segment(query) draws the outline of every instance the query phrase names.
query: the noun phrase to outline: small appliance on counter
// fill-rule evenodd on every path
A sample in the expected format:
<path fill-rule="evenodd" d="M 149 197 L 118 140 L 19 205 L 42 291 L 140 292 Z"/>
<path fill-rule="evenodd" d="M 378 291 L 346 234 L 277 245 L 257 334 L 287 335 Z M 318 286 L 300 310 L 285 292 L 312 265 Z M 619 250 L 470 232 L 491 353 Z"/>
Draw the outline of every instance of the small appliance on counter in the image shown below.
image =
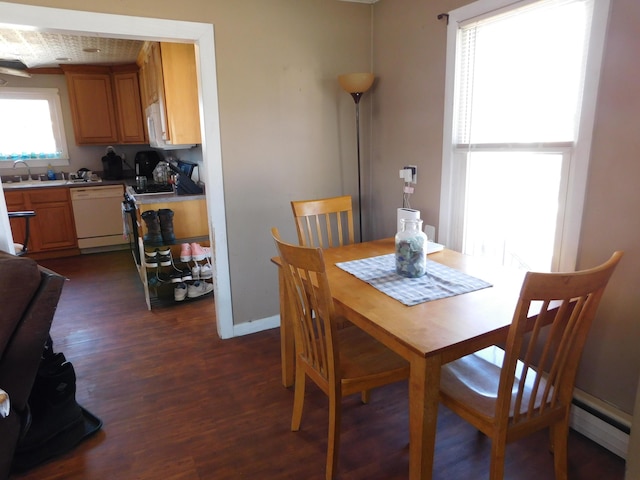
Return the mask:
<path fill-rule="evenodd" d="M 103 171 L 103 178 L 107 180 L 119 180 L 123 179 L 123 159 L 115 153 L 115 150 L 111 147 L 107 147 L 107 151 L 106 155 L 102 157 Z"/>
<path fill-rule="evenodd" d="M 162 160 L 161 156 L 157 151 L 153 150 L 149 150 L 147 151 L 141 151 L 136 153 L 135 158 L 135 172 L 136 176 L 145 176 L 149 180 L 153 180 L 153 172 L 158 163 Z"/>

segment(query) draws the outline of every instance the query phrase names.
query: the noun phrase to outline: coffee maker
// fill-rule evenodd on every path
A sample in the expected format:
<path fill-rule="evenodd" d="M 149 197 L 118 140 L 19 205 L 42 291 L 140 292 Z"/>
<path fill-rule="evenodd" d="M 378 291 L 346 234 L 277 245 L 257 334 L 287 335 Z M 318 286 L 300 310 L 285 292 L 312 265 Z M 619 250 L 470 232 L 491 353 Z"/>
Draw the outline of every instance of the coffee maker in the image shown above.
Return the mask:
<path fill-rule="evenodd" d="M 153 180 L 153 171 L 156 166 L 160 162 L 161 158 L 158 152 L 153 150 L 149 150 L 147 151 L 141 151 L 136 153 L 135 160 L 135 170 L 136 176 L 145 176 L 148 180 Z"/>
<path fill-rule="evenodd" d="M 103 178 L 107 180 L 119 180 L 123 178 L 123 161 L 121 157 L 117 155 L 113 149 L 109 147 L 106 155 L 102 157 L 103 171 Z"/>

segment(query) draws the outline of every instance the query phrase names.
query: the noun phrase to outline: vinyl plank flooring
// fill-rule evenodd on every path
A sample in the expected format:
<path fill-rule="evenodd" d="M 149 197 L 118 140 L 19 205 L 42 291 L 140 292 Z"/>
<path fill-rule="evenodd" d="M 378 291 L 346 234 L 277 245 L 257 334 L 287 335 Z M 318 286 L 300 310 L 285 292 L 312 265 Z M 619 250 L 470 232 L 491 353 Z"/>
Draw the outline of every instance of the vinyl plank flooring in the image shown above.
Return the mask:
<path fill-rule="evenodd" d="M 77 401 L 105 422 L 102 430 L 69 453 L 22 474 L 11 476 L 15 480 L 68 480 L 137 479 L 190 480 L 259 479 L 324 479 L 328 413 L 326 397 L 309 382 L 301 431 L 290 432 L 293 392 L 280 386 L 279 333 L 277 329 L 223 341 L 216 334 L 214 301 L 210 298 L 149 311 L 129 252 L 113 252 L 40 262 L 70 279 L 65 285 L 52 328 L 55 351 L 61 351 L 74 366 L 77 376 Z M 404 479 L 408 476 L 407 384 L 397 384 L 374 391 L 370 405 L 361 405 L 357 395 L 345 399 L 338 478 L 351 480 Z M 483 436 L 443 407 L 439 416 L 434 478 L 439 480 L 488 478 L 490 444 Z M 573 431 L 569 443 L 570 479 L 591 480 L 623 480 L 624 461 Z M 548 453 L 546 431 L 507 447 L 506 479 L 536 480 L 553 478 L 552 456 Z"/>

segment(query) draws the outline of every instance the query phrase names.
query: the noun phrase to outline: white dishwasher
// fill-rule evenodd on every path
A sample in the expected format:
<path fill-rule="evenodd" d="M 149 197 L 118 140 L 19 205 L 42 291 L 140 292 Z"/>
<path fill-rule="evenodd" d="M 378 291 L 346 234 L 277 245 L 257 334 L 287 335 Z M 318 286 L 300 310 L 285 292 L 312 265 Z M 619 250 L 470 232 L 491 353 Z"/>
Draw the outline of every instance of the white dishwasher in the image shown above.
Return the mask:
<path fill-rule="evenodd" d="M 70 191 L 72 203 L 79 248 L 82 249 L 127 244 L 127 239 L 123 237 L 123 222 L 121 205 L 123 197 L 123 185 L 111 185 L 109 186 L 74 187 Z"/>

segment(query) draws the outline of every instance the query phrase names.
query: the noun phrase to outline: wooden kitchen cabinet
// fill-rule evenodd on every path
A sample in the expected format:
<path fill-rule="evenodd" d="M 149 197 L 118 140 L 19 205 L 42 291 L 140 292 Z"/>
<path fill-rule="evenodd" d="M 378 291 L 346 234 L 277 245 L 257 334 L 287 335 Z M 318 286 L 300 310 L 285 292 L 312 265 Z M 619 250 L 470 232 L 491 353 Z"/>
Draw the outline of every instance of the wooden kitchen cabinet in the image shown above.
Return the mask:
<path fill-rule="evenodd" d="M 72 65 L 62 66 L 67 81 L 76 145 L 144 144 L 146 140 L 144 127 L 136 65 L 110 67 L 106 66 Z"/>
<path fill-rule="evenodd" d="M 9 211 L 32 210 L 36 213 L 35 217 L 30 218 L 30 230 L 29 255 L 36 259 L 60 256 L 76 255 L 80 253 L 78 246 L 71 203 L 68 188 L 36 188 L 11 191 L 5 191 L 5 199 Z M 11 226 L 15 241 L 21 243 L 24 238 L 24 221 L 19 223 L 19 219 L 11 219 Z"/>
<path fill-rule="evenodd" d="M 195 49 L 194 44 L 146 42 L 141 51 L 137 62 L 140 69 L 141 89 L 144 109 L 153 103 L 159 103 L 165 114 L 163 132 L 168 142 L 176 145 L 201 144 L 198 88 L 195 55 Z"/>

